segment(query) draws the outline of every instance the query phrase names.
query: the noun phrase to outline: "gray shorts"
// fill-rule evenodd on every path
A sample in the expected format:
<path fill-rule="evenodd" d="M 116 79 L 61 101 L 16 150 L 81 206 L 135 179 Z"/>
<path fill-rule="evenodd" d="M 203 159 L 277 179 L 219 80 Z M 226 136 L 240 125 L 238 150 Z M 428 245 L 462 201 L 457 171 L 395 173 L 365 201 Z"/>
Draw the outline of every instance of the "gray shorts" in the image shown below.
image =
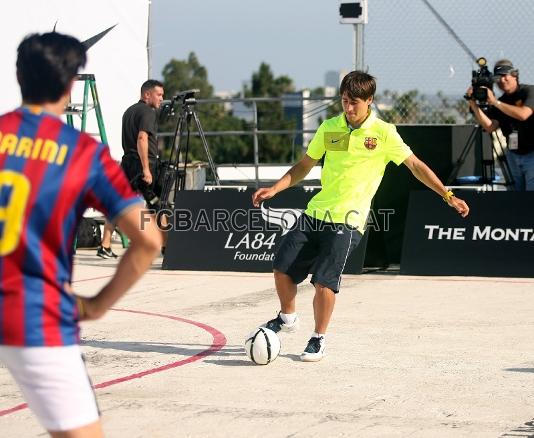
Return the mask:
<path fill-rule="evenodd" d="M 303 213 L 292 230 L 282 238 L 277 247 L 272 268 L 289 275 L 295 284 L 302 282 L 312 272 L 311 284 L 318 283 L 332 290 L 336 293 L 339 291 L 342 273 L 350 253 L 354 250 L 361 240 L 362 234 L 355 228 L 345 224 L 322 222 Z"/>

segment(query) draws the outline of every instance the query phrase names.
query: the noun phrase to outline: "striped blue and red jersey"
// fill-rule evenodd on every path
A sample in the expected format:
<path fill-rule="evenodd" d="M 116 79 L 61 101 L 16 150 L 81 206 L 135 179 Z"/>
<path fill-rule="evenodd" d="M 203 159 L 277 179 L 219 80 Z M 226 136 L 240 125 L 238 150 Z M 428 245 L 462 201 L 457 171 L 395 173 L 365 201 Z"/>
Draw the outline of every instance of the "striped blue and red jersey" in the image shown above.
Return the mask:
<path fill-rule="evenodd" d="M 121 168 L 111 157 L 107 146 L 63 123 L 60 118 L 40 111 L 38 107 L 22 107 L 0 117 L 0 345 L 29 346 L 52 346 L 71 345 L 79 342 L 78 315 L 74 297 L 67 290 L 71 282 L 74 242 L 77 226 L 86 208 L 93 207 L 104 213 L 112 222 L 140 199 L 132 190 Z"/>

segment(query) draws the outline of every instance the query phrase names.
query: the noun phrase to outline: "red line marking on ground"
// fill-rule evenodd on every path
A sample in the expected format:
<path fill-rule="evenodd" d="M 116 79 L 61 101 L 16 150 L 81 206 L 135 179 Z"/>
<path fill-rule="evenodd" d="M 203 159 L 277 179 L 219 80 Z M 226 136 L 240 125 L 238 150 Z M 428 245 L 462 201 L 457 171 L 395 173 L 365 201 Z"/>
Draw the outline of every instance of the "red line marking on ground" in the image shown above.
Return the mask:
<path fill-rule="evenodd" d="M 194 273 L 182 272 L 170 272 L 154 271 L 150 271 L 145 274 L 148 275 L 152 275 L 175 276 L 191 276 L 198 277 L 199 273 L 204 273 L 208 274 L 213 277 L 226 277 L 249 278 L 270 278 L 267 274 L 272 274 L 272 272 L 265 272 L 264 275 L 257 275 L 249 273 L 244 272 L 240 274 L 238 273 L 233 274 L 231 273 L 227 274 L 217 273 L 212 273 L 209 271 L 199 271 Z"/>
<path fill-rule="evenodd" d="M 396 280 L 403 281 L 425 281 L 448 282 L 469 282 L 492 283 L 528 284 L 534 284 L 534 280 L 528 280 L 493 278 L 482 277 L 480 278 L 443 278 L 445 277 L 436 278 L 429 276 L 422 276 L 418 277 L 410 276 L 405 276 L 398 274 L 393 276 L 387 275 L 380 276 L 380 278 L 367 277 L 367 275 L 381 275 L 379 274 L 363 274 L 359 275 L 353 274 L 344 274 L 344 278 L 350 276 L 351 279 L 357 279 L 363 281 L 392 281 Z M 269 278 L 265 275 L 260 275 L 248 274 L 244 272 L 241 274 L 232 274 L 210 273 L 206 271 L 211 277 L 227 277 L 250 278 Z M 158 271 L 154 272 L 150 271 L 145 274 L 150 275 L 175 276 L 198 276 L 198 272 L 193 273 L 193 274 L 185 272 L 164 272 Z M 267 271 L 265 274 L 269 274 Z"/>
<path fill-rule="evenodd" d="M 96 280 L 105 279 L 113 277 L 114 274 L 109 274 L 111 275 L 101 276 L 97 277 L 89 278 L 75 280 L 71 283 L 75 283 L 89 281 Z"/>
<path fill-rule="evenodd" d="M 388 275 L 380 276 L 380 278 L 370 277 L 366 275 L 381 275 L 379 274 L 364 274 L 360 275 L 352 274 L 345 274 L 344 277 L 366 281 L 425 281 L 448 282 L 468 282 L 518 284 L 534 284 L 534 280 L 524 279 L 515 279 L 489 278 L 485 277 L 477 278 L 435 278 L 431 276 L 424 276 L 418 277 L 410 276 L 406 277 L 399 274 L 391 276 Z M 244 273 L 242 274 L 233 274 L 209 273 L 213 277 L 229 277 L 252 278 L 269 278 L 264 275 L 257 275 Z M 147 272 L 146 275 L 179 276 L 198 276 L 198 273 L 178 272 L 166 272 L 157 271 L 153 272 Z M 75 280 L 74 279 L 73 283 L 89 281 L 103 279 L 112 277 L 112 275 Z"/>
<path fill-rule="evenodd" d="M 185 276 L 198 277 L 198 273 L 178 272 L 163 272 L 157 271 L 153 272 L 149 271 L 144 275 L 151 275 L 174 276 Z M 270 278 L 265 275 L 258 275 L 243 273 L 242 275 L 236 274 L 224 274 L 216 273 L 218 274 L 209 273 L 213 277 L 231 277 L 254 278 Z M 72 283 L 76 283 L 110 278 L 114 275 L 113 274 L 102 276 L 73 280 Z M 264 274 L 269 274 L 268 272 Z"/>
<path fill-rule="evenodd" d="M 107 387 L 119 383 L 143 377 L 152 374 L 174 368 L 193 362 L 197 361 L 204 357 L 208 356 L 215 353 L 221 349 L 226 345 L 226 339 L 223 333 L 212 327 L 202 323 L 179 317 L 168 315 L 158 314 L 150 312 L 121 309 L 114 309 L 115 311 L 133 313 L 159 317 L 187 323 L 198 327 L 206 331 L 212 335 L 213 339 L 212 345 L 207 349 L 185 359 L 171 363 L 155 368 L 105 382 L 95 385 L 96 389 Z"/>
<path fill-rule="evenodd" d="M 430 276 L 412 277 L 397 276 L 393 277 L 389 277 L 385 276 L 381 278 L 365 278 L 365 276 L 351 274 L 347 274 L 344 276 L 352 275 L 351 279 L 357 279 L 363 281 L 393 281 L 397 280 L 402 281 L 424 281 L 447 282 L 471 282 L 488 283 L 521 284 L 534 284 L 534 280 L 527 280 L 509 279 L 511 280 L 503 279 L 496 279 L 484 277 L 485 278 L 467 278 L 463 279 L 455 278 L 434 278 Z"/>
<path fill-rule="evenodd" d="M 206 331 L 212 335 L 213 339 L 211 346 L 207 349 L 187 358 L 161 366 L 107 381 L 94 385 L 95 390 L 131 380 L 141 378 L 148 375 L 164 371 L 191 363 L 213 354 L 222 349 L 226 344 L 226 338 L 223 333 L 212 327 L 202 323 L 179 317 L 149 312 L 124 309 L 112 308 L 113 311 L 123 312 L 153 316 L 169 319 L 193 325 Z M 0 410 L 0 417 L 16 412 L 26 408 L 28 404 L 24 403 L 7 409 Z"/>
<path fill-rule="evenodd" d="M 3 410 L 0 411 L 0 417 L 3 416 L 10 414 L 23 409 L 27 408 L 27 404 L 25 403 L 23 404 L 21 404 L 14 407 Z"/>

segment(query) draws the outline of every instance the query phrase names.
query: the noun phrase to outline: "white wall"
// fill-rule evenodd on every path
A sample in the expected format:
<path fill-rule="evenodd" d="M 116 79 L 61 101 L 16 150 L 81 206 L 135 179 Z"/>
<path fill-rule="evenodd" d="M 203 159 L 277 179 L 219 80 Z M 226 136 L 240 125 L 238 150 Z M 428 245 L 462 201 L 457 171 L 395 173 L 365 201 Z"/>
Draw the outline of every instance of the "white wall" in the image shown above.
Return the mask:
<path fill-rule="evenodd" d="M 30 33 L 51 31 L 57 21 L 56 31 L 72 35 L 83 41 L 113 25 L 118 25 L 88 50 L 88 64 L 82 73 L 91 73 L 95 75 L 108 140 L 113 157 L 119 160 L 122 154 L 121 139 L 121 117 L 125 109 L 139 99 L 139 90 L 142 83 L 147 79 L 148 65 L 146 47 L 147 43 L 149 0 L 19 0 L 2 2 L 0 9 L 2 24 L 0 28 L 0 54 L 3 61 L 0 71 L 0 82 L 2 89 L 0 100 L 0 112 L 6 112 L 20 105 L 21 100 L 19 88 L 16 79 L 16 48 L 24 36 Z M 87 132 L 98 133 L 94 111 L 89 113 Z M 83 86 L 80 81 L 73 94 L 73 102 L 82 102 Z M 80 126 L 79 119 L 75 119 L 76 127 Z"/>

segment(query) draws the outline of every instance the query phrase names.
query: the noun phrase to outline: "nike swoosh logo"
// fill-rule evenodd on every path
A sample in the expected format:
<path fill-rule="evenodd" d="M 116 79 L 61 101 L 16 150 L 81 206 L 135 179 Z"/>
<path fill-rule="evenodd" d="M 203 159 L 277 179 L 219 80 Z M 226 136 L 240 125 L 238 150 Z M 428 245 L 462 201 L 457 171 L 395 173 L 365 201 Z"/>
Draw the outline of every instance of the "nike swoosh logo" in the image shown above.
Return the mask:
<path fill-rule="evenodd" d="M 336 139 L 338 140 L 331 139 L 331 143 L 336 143 L 340 141 L 342 140 L 340 139 Z"/>

